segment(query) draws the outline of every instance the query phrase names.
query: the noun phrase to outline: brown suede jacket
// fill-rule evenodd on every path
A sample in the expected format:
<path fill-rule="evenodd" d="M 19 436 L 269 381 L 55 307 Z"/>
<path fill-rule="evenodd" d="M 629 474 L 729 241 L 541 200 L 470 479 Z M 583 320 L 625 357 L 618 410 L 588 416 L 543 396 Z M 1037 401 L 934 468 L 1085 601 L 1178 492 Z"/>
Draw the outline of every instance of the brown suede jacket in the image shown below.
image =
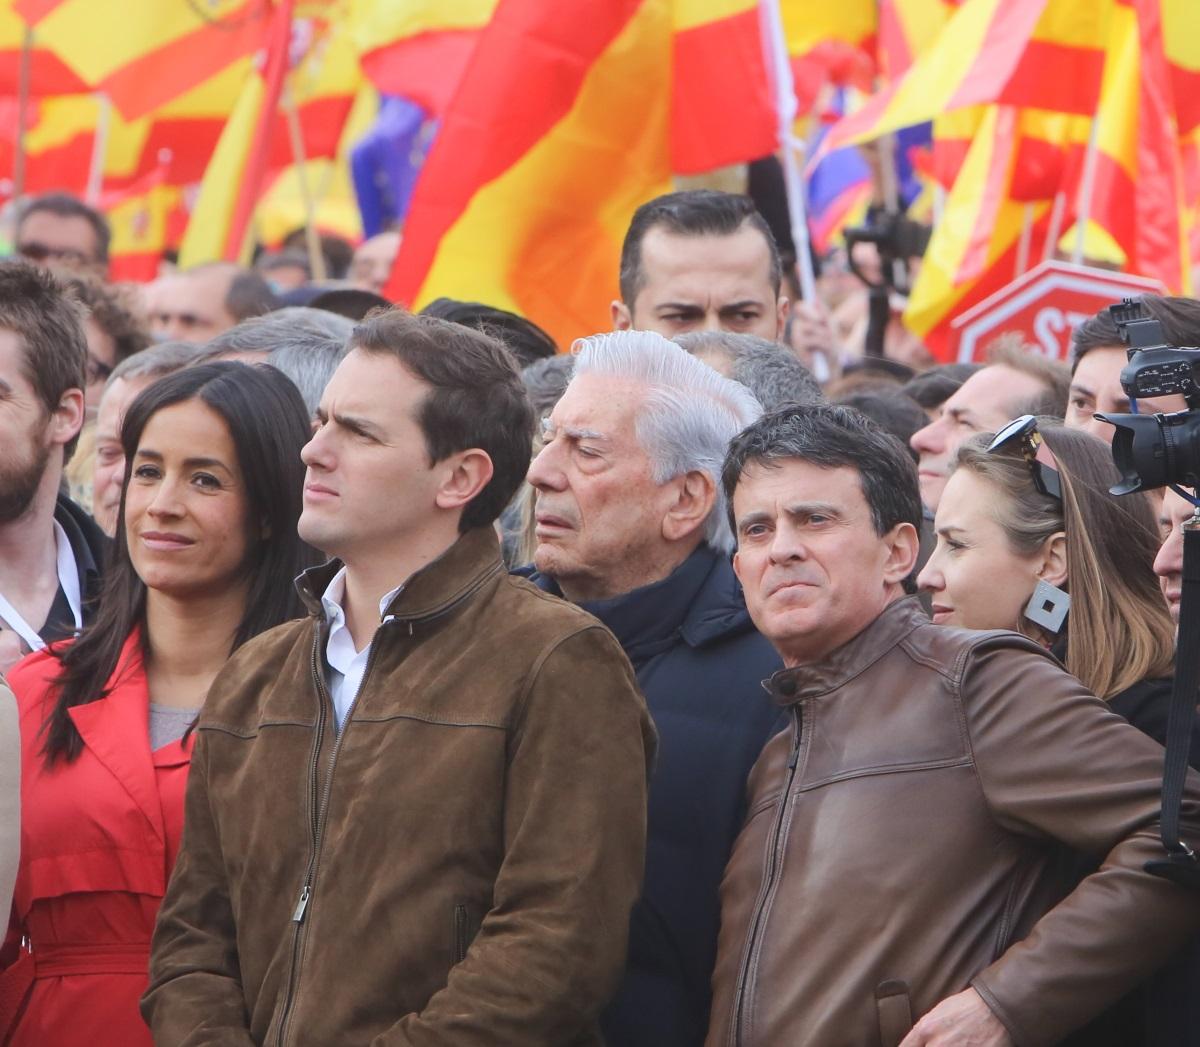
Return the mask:
<path fill-rule="evenodd" d="M 1055 1044 L 1161 965 L 1200 925 L 1200 896 L 1143 871 L 1144 861 L 1164 855 L 1158 835 L 1163 749 L 1092 696 L 1045 651 L 1014 633 L 969 632 L 930 624 L 914 597 L 891 604 L 863 633 L 821 663 L 775 673 L 769 688 L 793 714 L 793 726 L 769 742 L 750 777 L 748 815 L 722 884 L 722 919 L 708 1047 L 896 1047 L 917 1019 L 946 998 L 973 985 L 1020 1047 Z M 1200 842 L 1200 782 L 1190 778 L 1181 829 L 1192 846 Z M 1100 868 L 1072 891 L 1064 859 L 1071 853 L 1091 855 Z"/>
<path fill-rule="evenodd" d="M 493 531 L 482 528 L 462 536 L 443 556 L 412 577 L 389 607 L 371 650 L 362 686 L 339 735 L 325 684 L 323 619 L 318 598 L 338 565 L 316 569 L 301 580 L 315 617 L 280 627 L 242 647 L 215 681 L 200 719 L 188 790 L 182 848 L 158 921 L 143 1012 L 160 1045 L 470 1046 L 599 1044 L 596 1017 L 622 975 L 630 909 L 639 892 L 643 866 L 647 772 L 655 747 L 653 729 L 628 662 L 612 635 L 589 615 L 504 572 Z"/>

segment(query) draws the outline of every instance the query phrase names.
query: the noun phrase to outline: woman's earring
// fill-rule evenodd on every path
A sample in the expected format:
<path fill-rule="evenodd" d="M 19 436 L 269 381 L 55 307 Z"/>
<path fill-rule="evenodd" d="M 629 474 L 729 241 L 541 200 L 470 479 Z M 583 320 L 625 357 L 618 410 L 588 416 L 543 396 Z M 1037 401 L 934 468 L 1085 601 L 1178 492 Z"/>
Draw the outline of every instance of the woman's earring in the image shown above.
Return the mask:
<path fill-rule="evenodd" d="M 1024 616 L 1050 633 L 1058 633 L 1066 620 L 1070 606 L 1070 596 L 1065 590 L 1043 580 L 1039 580 L 1031 597 L 1024 609 Z"/>

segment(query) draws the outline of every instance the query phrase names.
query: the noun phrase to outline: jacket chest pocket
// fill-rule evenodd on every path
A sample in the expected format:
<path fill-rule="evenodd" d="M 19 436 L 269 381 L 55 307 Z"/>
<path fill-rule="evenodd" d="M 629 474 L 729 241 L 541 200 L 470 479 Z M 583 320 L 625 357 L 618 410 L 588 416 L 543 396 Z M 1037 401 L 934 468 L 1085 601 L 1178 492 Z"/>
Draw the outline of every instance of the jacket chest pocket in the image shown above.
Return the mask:
<path fill-rule="evenodd" d="M 461 901 L 453 906 L 451 946 L 451 966 L 456 965 L 464 960 L 469 948 L 481 926 L 482 916 L 475 907 Z"/>

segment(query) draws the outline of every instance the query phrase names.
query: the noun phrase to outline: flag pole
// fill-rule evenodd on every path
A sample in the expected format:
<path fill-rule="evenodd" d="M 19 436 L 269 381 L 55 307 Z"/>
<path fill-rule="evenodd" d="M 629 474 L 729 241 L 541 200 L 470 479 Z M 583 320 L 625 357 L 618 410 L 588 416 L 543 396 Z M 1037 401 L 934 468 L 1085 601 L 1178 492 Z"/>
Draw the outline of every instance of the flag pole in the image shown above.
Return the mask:
<path fill-rule="evenodd" d="M 777 118 L 779 122 L 778 143 L 781 149 L 790 224 L 796 255 L 796 267 L 802 300 L 814 307 L 819 307 L 806 210 L 805 187 L 798 156 L 804 145 L 796 140 L 793 127 L 797 110 L 794 85 L 778 0 L 760 0 L 760 20 L 766 30 L 767 65 L 772 69 Z"/>
<path fill-rule="evenodd" d="M 263 72 L 264 92 L 253 148 L 247 161 L 239 194 L 236 200 L 225 246 L 224 257 L 232 262 L 241 260 L 269 158 L 272 127 L 290 57 L 293 0 L 278 0 L 269 30 L 265 67 Z"/>
<path fill-rule="evenodd" d="M 1076 236 L 1072 259 L 1073 264 L 1079 265 L 1083 263 L 1086 233 L 1094 189 L 1098 159 L 1098 140 L 1099 112 L 1092 119 L 1082 175 L 1076 207 Z"/>
<path fill-rule="evenodd" d="M 97 123 L 93 139 L 93 147 L 85 196 L 86 203 L 93 206 L 97 206 L 102 190 L 104 169 L 111 119 L 111 102 L 106 93 L 101 92 L 96 95 L 98 106 Z"/>
<path fill-rule="evenodd" d="M 1047 237 L 1044 249 L 1043 260 L 1048 261 L 1053 259 L 1062 230 L 1062 225 L 1066 204 L 1066 193 L 1061 188 L 1055 195 L 1051 210 Z"/>
<path fill-rule="evenodd" d="M 14 202 L 19 202 L 24 194 L 26 175 L 27 141 L 26 130 L 30 92 L 32 54 L 34 35 L 32 27 L 26 24 L 23 35 L 19 66 L 17 119 L 18 123 L 13 175 L 13 189 L 12 198 Z"/>
<path fill-rule="evenodd" d="M 282 105 L 286 118 L 294 163 L 296 167 L 300 193 L 305 215 L 305 239 L 312 281 L 324 281 L 327 275 L 318 232 L 316 226 L 316 203 L 309 183 L 302 126 L 294 95 L 289 85 L 285 84 L 282 91 Z"/>
<path fill-rule="evenodd" d="M 1022 226 L 1017 252 L 1015 277 L 1021 276 L 1028 268 L 1032 239 L 1034 204 L 1028 203 L 1024 206 Z"/>

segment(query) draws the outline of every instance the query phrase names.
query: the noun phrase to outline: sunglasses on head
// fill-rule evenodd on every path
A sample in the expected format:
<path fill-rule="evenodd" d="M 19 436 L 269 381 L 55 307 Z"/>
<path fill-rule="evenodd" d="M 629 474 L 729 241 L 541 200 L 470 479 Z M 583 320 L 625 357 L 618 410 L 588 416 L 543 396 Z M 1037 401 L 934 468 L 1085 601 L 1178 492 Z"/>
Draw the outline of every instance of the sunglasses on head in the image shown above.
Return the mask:
<path fill-rule="evenodd" d="M 1037 457 L 1038 450 L 1044 441 L 1038 429 L 1036 416 L 1027 414 L 1019 417 L 1005 425 L 996 435 L 987 448 L 989 454 L 1007 447 L 1016 447 L 1029 467 L 1035 488 L 1042 494 L 1062 501 L 1062 494 L 1060 476 L 1056 469 L 1039 461 Z"/>

